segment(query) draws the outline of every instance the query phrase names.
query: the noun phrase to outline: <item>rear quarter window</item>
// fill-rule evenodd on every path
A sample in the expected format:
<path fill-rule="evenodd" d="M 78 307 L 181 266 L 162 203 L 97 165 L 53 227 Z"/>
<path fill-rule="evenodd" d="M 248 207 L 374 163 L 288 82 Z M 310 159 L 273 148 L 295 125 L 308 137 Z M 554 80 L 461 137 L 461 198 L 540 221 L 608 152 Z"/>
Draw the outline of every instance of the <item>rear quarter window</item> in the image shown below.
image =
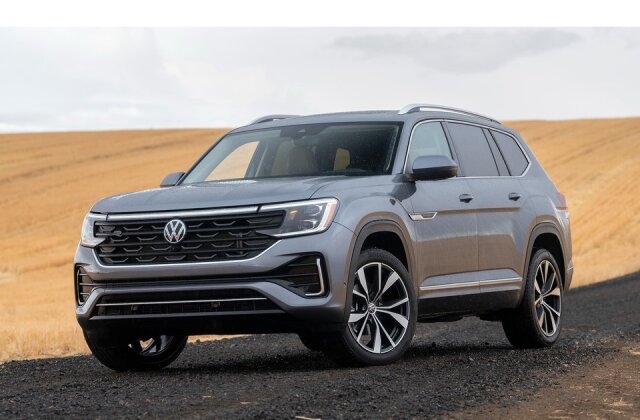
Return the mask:
<path fill-rule="evenodd" d="M 529 163 L 524 153 L 514 138 L 503 133 L 491 130 L 491 132 L 504 158 L 512 176 L 518 176 L 523 174 L 527 168 Z"/>
<path fill-rule="evenodd" d="M 488 142 L 498 169 L 500 176 L 511 176 L 503 156 L 501 152 L 498 148 L 494 139 L 489 132 L 489 130 L 485 128 L 483 131 Z"/>

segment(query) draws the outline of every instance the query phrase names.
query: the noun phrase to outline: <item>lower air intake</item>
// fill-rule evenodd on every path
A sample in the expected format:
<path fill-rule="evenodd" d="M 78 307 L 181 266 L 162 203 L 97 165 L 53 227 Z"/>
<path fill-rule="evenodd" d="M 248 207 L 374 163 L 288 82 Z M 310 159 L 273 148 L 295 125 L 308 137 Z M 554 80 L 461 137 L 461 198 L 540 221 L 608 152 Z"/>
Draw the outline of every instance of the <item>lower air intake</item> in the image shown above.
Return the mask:
<path fill-rule="evenodd" d="M 278 307 L 265 297 L 257 292 L 241 289 L 243 290 L 220 290 L 198 291 L 141 293 L 133 296 L 129 295 L 125 296 L 111 295 L 103 297 L 96 306 L 93 316 L 106 317 L 156 315 L 204 314 L 225 312 L 234 313 L 244 312 L 279 311 Z"/>

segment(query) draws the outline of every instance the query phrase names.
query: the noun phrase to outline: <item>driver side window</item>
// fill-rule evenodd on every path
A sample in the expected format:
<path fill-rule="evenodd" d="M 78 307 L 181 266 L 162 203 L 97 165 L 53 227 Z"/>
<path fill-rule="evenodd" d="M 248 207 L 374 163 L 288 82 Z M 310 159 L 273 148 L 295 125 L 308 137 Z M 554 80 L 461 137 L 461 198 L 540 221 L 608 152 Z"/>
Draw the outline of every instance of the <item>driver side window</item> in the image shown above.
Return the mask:
<path fill-rule="evenodd" d="M 411 167 L 415 159 L 422 156 L 444 155 L 453 158 L 442 126 L 440 122 L 428 122 L 419 124 L 414 130 L 412 136 L 409 152 L 408 166 Z"/>

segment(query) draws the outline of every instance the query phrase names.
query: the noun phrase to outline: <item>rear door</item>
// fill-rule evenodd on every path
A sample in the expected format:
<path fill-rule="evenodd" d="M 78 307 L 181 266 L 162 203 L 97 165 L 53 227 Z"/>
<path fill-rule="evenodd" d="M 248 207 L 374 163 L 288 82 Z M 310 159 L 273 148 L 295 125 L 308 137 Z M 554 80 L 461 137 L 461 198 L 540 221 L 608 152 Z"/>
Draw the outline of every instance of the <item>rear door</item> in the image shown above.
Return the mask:
<path fill-rule="evenodd" d="M 494 139 L 492 133 L 486 128 L 469 124 L 448 122 L 447 127 L 460 162 L 461 174 L 469 185 L 473 199 L 471 203 L 476 214 L 478 242 L 478 276 L 481 292 L 519 290 L 521 286 L 520 274 L 523 254 L 521 237 L 527 233 L 521 231 L 521 227 L 526 225 L 517 222 L 521 217 L 522 204 L 525 200 L 525 192 L 516 176 L 512 176 L 510 169 Z"/>
<path fill-rule="evenodd" d="M 536 216 L 534 209 L 526 205 L 528 197 L 526 190 L 520 180 L 528 169 L 530 164 L 529 160 L 515 138 L 506 132 L 486 129 L 485 134 L 494 151 L 495 159 L 504 161 L 508 173 L 501 173 L 499 178 L 494 179 L 495 184 L 481 185 L 488 180 L 477 179 L 477 188 L 488 188 L 495 192 L 496 206 L 499 210 L 502 206 L 507 212 L 509 218 L 500 220 L 495 217 L 483 222 L 487 225 L 479 231 L 480 239 L 484 238 L 485 246 L 480 248 L 480 269 L 487 268 L 495 265 L 515 271 L 517 277 L 524 275 L 522 271 L 528 242 L 528 228 Z M 496 240 L 490 233 L 497 223 L 508 223 L 502 242 Z M 496 247 L 497 242 L 500 246 Z"/>

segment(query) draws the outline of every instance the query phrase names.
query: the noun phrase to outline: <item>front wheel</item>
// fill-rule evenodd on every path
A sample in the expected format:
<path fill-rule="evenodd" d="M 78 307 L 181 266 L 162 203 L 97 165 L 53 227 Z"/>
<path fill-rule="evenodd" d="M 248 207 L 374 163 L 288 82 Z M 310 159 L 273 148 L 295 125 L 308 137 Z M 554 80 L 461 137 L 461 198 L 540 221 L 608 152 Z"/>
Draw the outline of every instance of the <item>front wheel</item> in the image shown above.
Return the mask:
<path fill-rule="evenodd" d="M 96 358 L 105 366 L 116 371 L 135 371 L 158 370 L 172 363 L 182 352 L 187 342 L 188 336 L 172 336 L 162 335 L 137 339 L 126 342 L 111 342 L 103 340 L 99 340 L 84 332 L 85 339 L 89 348 Z"/>
<path fill-rule="evenodd" d="M 533 254 L 528 269 L 524 295 L 519 307 L 504 313 L 502 317 L 502 325 L 508 339 L 512 345 L 518 348 L 530 348 L 547 347 L 553 345 L 558 339 L 562 325 L 563 283 L 557 263 L 552 254 L 545 249 L 539 249 Z"/>
<path fill-rule="evenodd" d="M 347 304 L 350 308 L 349 316 L 342 330 L 327 341 L 323 350 L 330 357 L 341 363 L 363 365 L 379 365 L 391 363 L 399 359 L 409 347 L 415 330 L 417 312 L 415 291 L 406 268 L 392 253 L 378 249 L 367 249 L 360 255 L 355 273 L 348 286 Z"/>
<path fill-rule="evenodd" d="M 312 351 L 322 351 L 324 347 L 325 339 L 324 335 L 319 333 L 297 333 L 303 345 L 308 349 Z"/>

